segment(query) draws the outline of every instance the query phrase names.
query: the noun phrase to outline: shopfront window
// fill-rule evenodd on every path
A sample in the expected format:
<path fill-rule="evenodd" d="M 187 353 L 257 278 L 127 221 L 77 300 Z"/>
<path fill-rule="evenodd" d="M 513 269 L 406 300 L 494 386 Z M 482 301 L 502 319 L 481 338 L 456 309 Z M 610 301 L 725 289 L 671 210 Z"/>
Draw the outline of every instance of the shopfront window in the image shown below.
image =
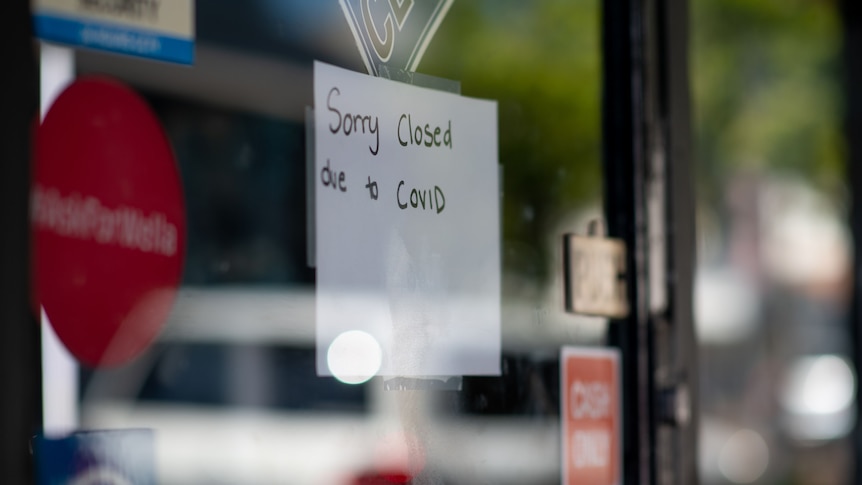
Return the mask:
<path fill-rule="evenodd" d="M 66 393 L 76 429 L 153 429 L 158 483 L 384 483 L 413 480 L 417 483 L 559 483 L 561 478 L 560 347 L 569 345 L 605 347 L 609 321 L 565 312 L 562 243 L 563 233 L 586 233 L 590 221 L 602 218 L 600 4 L 593 0 L 526 2 L 450 2 L 415 71 L 439 89 L 495 102 L 498 167 L 488 175 L 499 179 L 499 234 L 492 235 L 500 253 L 499 375 L 448 375 L 427 379 L 381 374 L 357 385 L 320 372 L 316 340 L 318 262 L 314 260 L 316 226 L 350 224 L 349 220 L 308 220 L 316 214 L 308 183 L 316 179 L 306 107 L 314 107 L 314 61 L 319 61 L 364 74 L 368 73 L 345 2 L 219 1 L 197 2 L 194 64 L 185 66 L 87 50 L 73 52 L 74 77 L 107 76 L 131 87 L 151 108 L 169 140 L 179 172 L 185 210 L 185 250 L 181 281 L 167 321 L 148 350 L 126 363 L 108 368 L 90 365 L 77 367 L 78 390 Z M 376 34 L 393 35 L 396 50 L 405 37 L 385 25 Z M 442 235 L 456 247 L 470 243 L 453 233 Z M 470 126 L 456 136 L 470 137 Z M 368 297 L 355 288 L 354 299 Z M 54 418 L 46 414 L 46 432 Z"/>

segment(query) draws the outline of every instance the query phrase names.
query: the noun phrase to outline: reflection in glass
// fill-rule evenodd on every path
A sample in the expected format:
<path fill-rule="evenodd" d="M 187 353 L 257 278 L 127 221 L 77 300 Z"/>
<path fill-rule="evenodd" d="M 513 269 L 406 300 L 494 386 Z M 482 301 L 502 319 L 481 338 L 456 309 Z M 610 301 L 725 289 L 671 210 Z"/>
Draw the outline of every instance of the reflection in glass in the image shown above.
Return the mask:
<path fill-rule="evenodd" d="M 360 384 L 366 382 L 376 375 L 382 364 L 382 353 L 380 345 L 375 338 L 366 332 L 354 330 L 343 333 L 334 339 L 327 352 L 327 362 L 332 375 L 338 380 L 346 384 Z"/>

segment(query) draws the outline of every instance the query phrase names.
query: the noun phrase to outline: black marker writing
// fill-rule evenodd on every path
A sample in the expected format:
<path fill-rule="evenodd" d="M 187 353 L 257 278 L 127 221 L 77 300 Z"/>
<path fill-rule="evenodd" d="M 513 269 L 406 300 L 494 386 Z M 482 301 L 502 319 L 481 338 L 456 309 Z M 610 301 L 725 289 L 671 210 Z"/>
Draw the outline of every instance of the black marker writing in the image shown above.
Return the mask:
<path fill-rule="evenodd" d="M 409 206 L 415 209 L 432 210 L 436 209 L 436 213 L 439 214 L 445 209 L 446 202 L 444 193 L 440 187 L 435 185 L 432 189 L 419 189 L 413 188 L 409 193 L 409 198 L 406 194 L 406 189 L 402 200 L 402 187 L 406 182 L 402 180 L 398 184 L 396 192 L 396 199 L 398 206 L 401 210 L 406 210 Z"/>
<path fill-rule="evenodd" d="M 328 158 L 326 164 L 321 171 L 321 181 L 324 186 L 330 186 L 334 189 L 338 189 L 342 192 L 347 192 L 346 180 L 346 176 L 345 172 L 330 168 L 330 161 Z"/>
<path fill-rule="evenodd" d="M 449 120 L 447 128 L 444 132 L 441 126 L 432 127 L 428 122 L 424 126 L 417 124 L 414 128 L 413 123 L 412 116 L 408 114 L 402 114 L 399 119 L 397 127 L 397 134 L 399 142 L 401 146 L 416 145 L 423 145 L 427 147 L 437 146 L 435 147 L 446 146 L 452 149 L 451 119 Z"/>
<path fill-rule="evenodd" d="M 336 118 L 329 125 L 330 132 L 334 134 L 341 132 L 346 136 L 350 136 L 353 133 L 372 134 L 376 135 L 376 142 L 375 146 L 369 145 L 369 151 L 374 155 L 378 154 L 380 142 L 379 129 L 379 117 L 367 115 L 346 113 L 342 114 L 338 109 L 333 106 L 333 95 L 338 96 L 341 94 L 339 88 L 334 87 L 330 89 L 327 98 L 327 107 L 329 111 L 335 114 Z"/>
<path fill-rule="evenodd" d="M 378 185 L 376 181 L 372 181 L 369 175 L 368 182 L 365 187 L 369 190 L 369 195 L 372 200 L 378 200 Z"/>

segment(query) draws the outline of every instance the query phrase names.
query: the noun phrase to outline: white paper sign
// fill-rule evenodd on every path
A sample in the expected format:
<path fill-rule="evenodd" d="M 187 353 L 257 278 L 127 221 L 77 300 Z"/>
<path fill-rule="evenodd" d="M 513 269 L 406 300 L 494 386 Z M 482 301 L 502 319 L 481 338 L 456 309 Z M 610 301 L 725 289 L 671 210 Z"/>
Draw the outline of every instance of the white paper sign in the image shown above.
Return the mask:
<path fill-rule="evenodd" d="M 496 102 L 469 98 L 364 75 L 316 62 L 314 66 L 315 194 L 317 282 L 317 367 L 319 375 L 339 375 L 339 369 L 372 369 L 363 372 L 389 376 L 499 375 L 500 371 L 500 247 L 497 114 Z M 344 341 L 362 334 L 353 348 Z"/>

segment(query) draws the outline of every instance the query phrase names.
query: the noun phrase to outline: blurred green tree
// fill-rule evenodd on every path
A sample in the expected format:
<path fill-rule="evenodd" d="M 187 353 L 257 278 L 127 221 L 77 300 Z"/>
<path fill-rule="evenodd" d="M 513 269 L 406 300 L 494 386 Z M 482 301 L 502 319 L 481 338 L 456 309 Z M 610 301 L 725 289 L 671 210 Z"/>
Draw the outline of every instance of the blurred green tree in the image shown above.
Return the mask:
<path fill-rule="evenodd" d="M 504 168 L 503 231 L 504 268 L 540 284 L 548 279 L 551 256 L 548 243 L 551 232 L 565 216 L 591 202 L 598 202 L 601 194 L 600 139 L 600 32 L 598 3 L 594 0 L 557 0 L 537 2 L 489 0 L 455 2 L 420 66 L 421 72 L 461 81 L 463 95 L 498 100 L 500 162 Z"/>
<path fill-rule="evenodd" d="M 691 76 L 693 91 L 695 142 L 701 198 L 709 203 L 717 203 L 729 175 L 739 170 L 788 172 L 805 178 L 821 189 L 834 194 L 842 187 L 844 150 L 841 128 L 842 118 L 840 74 L 840 54 L 841 32 L 837 9 L 833 0 L 692 0 Z"/>

